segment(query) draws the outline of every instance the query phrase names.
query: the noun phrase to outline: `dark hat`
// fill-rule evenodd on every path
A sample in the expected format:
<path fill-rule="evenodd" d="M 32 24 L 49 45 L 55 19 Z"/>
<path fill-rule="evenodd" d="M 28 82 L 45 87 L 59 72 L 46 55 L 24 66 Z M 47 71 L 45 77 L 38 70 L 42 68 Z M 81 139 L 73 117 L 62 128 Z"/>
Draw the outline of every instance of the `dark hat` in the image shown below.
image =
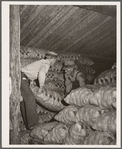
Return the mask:
<path fill-rule="evenodd" d="M 45 54 L 46 58 L 57 58 L 57 53 L 53 52 L 49 51 L 51 52 L 48 52 Z"/>
<path fill-rule="evenodd" d="M 64 69 L 73 68 L 77 68 L 77 65 L 73 64 L 75 65 L 66 65 L 65 64 Z"/>
<path fill-rule="evenodd" d="M 75 61 L 66 61 L 64 65 L 64 69 L 73 68 L 77 68 L 77 65 L 73 62 Z"/>

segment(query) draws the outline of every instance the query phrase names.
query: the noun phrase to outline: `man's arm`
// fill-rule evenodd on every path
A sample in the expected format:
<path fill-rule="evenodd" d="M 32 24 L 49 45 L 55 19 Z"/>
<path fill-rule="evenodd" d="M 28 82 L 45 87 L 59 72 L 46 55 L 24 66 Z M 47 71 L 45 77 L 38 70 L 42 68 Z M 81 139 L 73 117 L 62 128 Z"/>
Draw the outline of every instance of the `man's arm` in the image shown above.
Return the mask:
<path fill-rule="evenodd" d="M 40 87 L 44 86 L 45 81 L 46 79 L 46 75 L 48 71 L 50 66 L 48 65 L 43 65 L 40 69 L 38 74 L 38 78 Z"/>
<path fill-rule="evenodd" d="M 77 81 L 78 79 L 79 85 L 80 87 L 85 85 L 85 79 L 86 81 L 84 74 L 81 72 L 79 72 L 76 77 L 77 77 Z"/>
<path fill-rule="evenodd" d="M 72 83 L 69 79 L 67 74 L 65 74 L 65 82 L 66 90 L 66 94 L 68 94 L 72 89 Z"/>

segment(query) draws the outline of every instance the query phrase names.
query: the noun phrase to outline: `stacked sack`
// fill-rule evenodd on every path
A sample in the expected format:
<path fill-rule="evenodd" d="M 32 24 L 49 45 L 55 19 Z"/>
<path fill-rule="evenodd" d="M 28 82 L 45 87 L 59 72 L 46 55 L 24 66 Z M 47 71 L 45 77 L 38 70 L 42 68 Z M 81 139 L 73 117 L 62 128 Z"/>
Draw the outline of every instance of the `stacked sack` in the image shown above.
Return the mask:
<path fill-rule="evenodd" d="M 57 144 L 80 145 L 78 144 L 87 145 L 105 145 L 116 144 L 116 89 L 115 84 L 110 84 L 112 85 L 102 85 L 104 86 L 98 85 L 87 85 L 74 90 L 68 95 L 64 99 L 69 105 L 65 107 L 54 117 L 54 121 L 42 124 L 41 124 L 31 131 L 30 136 L 35 139 L 35 138 L 44 143 L 45 144 Z"/>
<path fill-rule="evenodd" d="M 52 122 L 46 121 L 46 123 L 42 123 L 40 124 L 31 131 L 30 136 L 34 139 L 38 140 L 38 142 L 45 144 L 55 144 L 78 145 L 115 145 L 116 143 L 116 82 L 115 81 L 106 83 L 108 82 L 98 84 L 86 85 L 71 91 L 63 100 L 63 98 L 53 99 L 53 102 L 51 102 L 51 98 L 55 96 L 53 92 L 52 97 L 48 96 L 48 94 L 50 95 L 49 91 L 44 90 L 40 96 L 36 97 L 37 100 L 41 105 L 45 101 L 44 105 L 46 108 L 46 103 L 48 103 L 47 106 L 48 109 L 54 109 L 55 113 L 53 112 L 52 114 L 54 118 Z M 35 94 L 35 96 L 37 96 L 37 90 L 35 86 L 32 90 Z M 67 103 L 67 106 L 62 105 L 62 100 Z M 46 100 L 44 101 L 42 103 L 42 100 Z M 45 98 L 43 97 L 41 96 L 45 96 Z"/>
<path fill-rule="evenodd" d="M 38 142 L 45 144 L 62 144 L 65 139 L 65 137 L 68 132 L 69 126 L 64 123 L 55 121 L 51 122 L 50 122 L 43 124 L 41 124 L 36 127 L 31 131 L 30 135 L 33 139 L 38 140 Z"/>
<path fill-rule="evenodd" d="M 60 93 L 52 90 L 49 90 L 45 88 L 43 88 L 41 93 L 39 95 L 38 93 L 39 87 L 35 85 L 31 85 L 30 87 L 32 91 L 33 92 L 36 99 L 36 101 L 39 105 L 44 107 L 45 108 L 51 111 L 52 111 L 56 112 L 61 110 L 65 107 L 62 103 L 62 99 L 63 99 Z"/>
<path fill-rule="evenodd" d="M 109 85 L 107 84 L 102 86 L 100 85 L 88 85 L 84 86 L 72 91 L 64 100 L 70 105 L 66 107 L 60 112 L 55 117 L 56 120 L 71 125 L 69 130 L 68 137 L 66 137 L 64 144 L 83 144 L 88 145 L 92 144 L 97 145 L 107 145 L 112 143 L 113 141 L 115 145 L 116 135 L 116 89 L 115 84 L 111 84 Z M 85 133 L 82 132 L 81 134 L 81 132 L 84 127 L 84 132 Z M 89 127 L 86 129 L 85 127 Z M 78 138 L 77 142 L 76 138 Z"/>

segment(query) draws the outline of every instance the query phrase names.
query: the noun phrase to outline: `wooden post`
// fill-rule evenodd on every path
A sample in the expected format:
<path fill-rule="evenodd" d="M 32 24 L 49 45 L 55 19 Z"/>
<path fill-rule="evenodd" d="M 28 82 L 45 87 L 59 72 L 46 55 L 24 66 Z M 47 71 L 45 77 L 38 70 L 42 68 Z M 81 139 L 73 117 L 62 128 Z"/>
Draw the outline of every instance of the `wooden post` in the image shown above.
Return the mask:
<path fill-rule="evenodd" d="M 20 103 L 20 21 L 19 6 L 15 5 L 11 5 L 10 8 L 10 37 L 9 35 L 10 39 L 10 74 L 11 80 L 12 92 L 10 96 L 10 122 L 12 126 L 12 130 L 10 130 L 10 144 L 20 144 L 19 137 L 19 121 Z"/>

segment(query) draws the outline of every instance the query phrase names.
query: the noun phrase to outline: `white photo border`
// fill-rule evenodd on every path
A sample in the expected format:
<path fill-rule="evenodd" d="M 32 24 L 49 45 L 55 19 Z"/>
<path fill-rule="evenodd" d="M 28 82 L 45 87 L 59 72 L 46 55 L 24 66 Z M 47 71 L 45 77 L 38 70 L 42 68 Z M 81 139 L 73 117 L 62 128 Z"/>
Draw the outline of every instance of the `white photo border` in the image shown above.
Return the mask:
<path fill-rule="evenodd" d="M 117 1 L 112 2 L 108 1 L 82 1 L 3 1 L 1 2 L 2 14 L 2 25 L 1 29 L 2 35 L 2 80 L 2 121 L 2 139 L 1 137 L 2 143 L 2 147 L 7 148 L 65 148 L 63 147 L 68 148 L 120 148 L 121 146 L 121 99 L 121 52 L 121 39 L 120 35 L 121 29 L 120 23 L 121 24 L 121 12 L 120 6 L 121 8 L 121 3 Z M 10 35 L 9 28 L 9 6 L 11 5 L 116 5 L 117 11 L 117 27 L 116 31 L 117 35 L 116 41 L 117 49 L 117 57 L 116 55 L 117 61 L 117 145 L 103 145 L 105 146 L 99 145 L 52 145 L 10 145 L 9 142 L 9 33 Z"/>

